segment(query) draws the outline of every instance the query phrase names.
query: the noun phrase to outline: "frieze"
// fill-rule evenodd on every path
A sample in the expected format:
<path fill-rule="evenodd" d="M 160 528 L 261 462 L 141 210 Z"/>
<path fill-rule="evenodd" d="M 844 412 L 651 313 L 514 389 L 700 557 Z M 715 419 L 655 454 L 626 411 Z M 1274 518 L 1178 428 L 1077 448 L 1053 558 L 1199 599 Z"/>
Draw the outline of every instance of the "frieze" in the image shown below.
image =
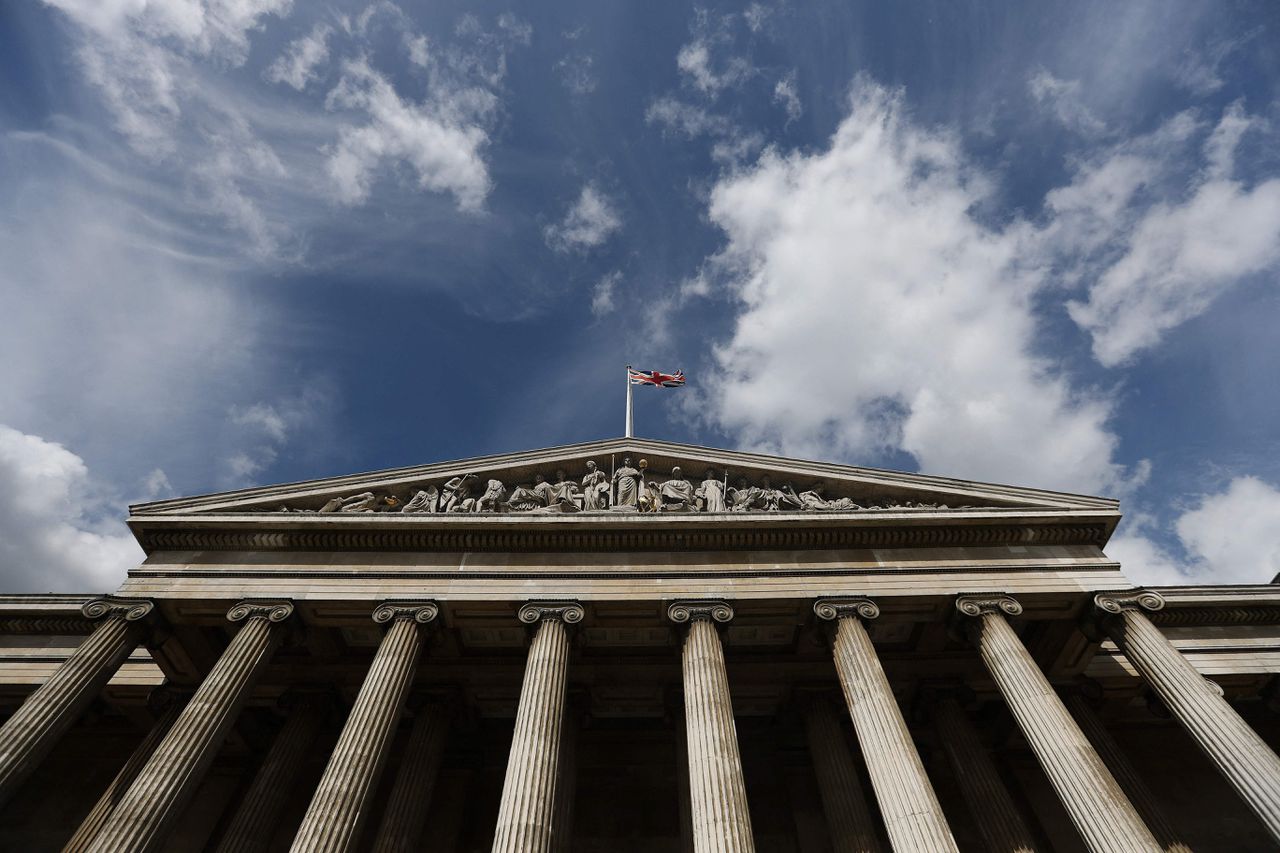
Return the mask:
<path fill-rule="evenodd" d="M 333 529 L 237 529 L 195 528 L 143 529 L 138 536 L 147 553 L 164 550 L 309 551 L 489 551 L 512 552 L 571 551 L 677 551 L 809 549 L 971 546 L 1104 544 L 1110 528 L 1102 523 L 1032 523 L 1020 525 L 981 524 L 920 527 L 909 526 L 771 527 L 734 526 L 721 529 L 482 529 L 365 528 Z"/>
<path fill-rule="evenodd" d="M 912 510 L 961 510 L 989 508 L 984 506 L 946 504 L 881 495 L 831 496 L 826 482 L 814 482 L 798 488 L 788 481 L 775 485 L 766 474 L 752 480 L 723 469 L 705 468 L 701 478 L 690 479 L 678 464 L 663 476 L 650 470 L 647 460 L 627 457 L 607 475 L 594 460 L 587 460 L 582 477 L 570 477 L 563 467 L 550 474 L 534 473 L 532 481 L 510 484 L 490 474 L 469 471 L 388 491 L 371 491 L 332 497 L 317 506 L 280 505 L 277 512 L 333 514 L 431 514 L 500 513 L 554 514 L 577 513 L 669 513 L 874 512 Z"/>

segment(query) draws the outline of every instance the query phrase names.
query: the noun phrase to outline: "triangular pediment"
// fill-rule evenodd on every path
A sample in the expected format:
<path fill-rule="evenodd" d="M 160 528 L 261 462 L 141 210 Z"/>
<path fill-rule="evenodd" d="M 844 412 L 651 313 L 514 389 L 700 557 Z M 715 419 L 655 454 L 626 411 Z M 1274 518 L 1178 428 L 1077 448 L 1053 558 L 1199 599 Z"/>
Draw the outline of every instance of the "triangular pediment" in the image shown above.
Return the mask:
<path fill-rule="evenodd" d="M 675 515 L 833 514 L 958 513 L 1009 510 L 1086 510 L 1114 514 L 1118 504 L 1110 499 L 1025 488 L 632 438 L 605 440 L 518 453 L 505 454 L 153 502 L 130 507 L 133 517 L 266 514 L 418 517 L 428 522 L 464 514 L 538 517 L 543 515 L 584 514 L 588 516 L 654 512 Z"/>

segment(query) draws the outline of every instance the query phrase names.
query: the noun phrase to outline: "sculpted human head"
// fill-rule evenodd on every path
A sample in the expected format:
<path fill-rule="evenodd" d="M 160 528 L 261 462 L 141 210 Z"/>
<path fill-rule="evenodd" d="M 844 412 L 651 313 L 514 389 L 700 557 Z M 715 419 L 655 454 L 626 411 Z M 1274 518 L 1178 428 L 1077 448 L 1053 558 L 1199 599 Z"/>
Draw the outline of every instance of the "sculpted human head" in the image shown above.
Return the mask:
<path fill-rule="evenodd" d="M 597 466 L 595 462 L 589 459 L 586 463 L 586 468 L 587 466 L 588 473 L 594 472 Z"/>
<path fill-rule="evenodd" d="M 704 479 L 711 480 L 716 479 L 713 469 L 709 468 L 705 471 Z"/>
<path fill-rule="evenodd" d="M 555 473 L 556 475 L 557 481 L 565 481 L 566 475 L 564 469 L 557 469 Z"/>
<path fill-rule="evenodd" d="M 671 477 L 676 480 L 681 479 L 681 468 L 678 466 L 673 466 L 671 473 Z"/>

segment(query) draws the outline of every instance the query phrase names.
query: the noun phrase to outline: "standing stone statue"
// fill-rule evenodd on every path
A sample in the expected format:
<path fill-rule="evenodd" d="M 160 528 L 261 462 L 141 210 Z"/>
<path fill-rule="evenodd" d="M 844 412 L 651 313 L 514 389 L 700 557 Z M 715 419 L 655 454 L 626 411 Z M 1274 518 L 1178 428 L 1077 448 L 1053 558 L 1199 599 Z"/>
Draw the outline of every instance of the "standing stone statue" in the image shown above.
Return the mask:
<path fill-rule="evenodd" d="M 641 473 L 638 469 L 631 467 L 631 457 L 624 457 L 623 465 L 614 472 L 613 481 L 615 488 L 615 506 L 620 508 L 625 507 L 638 508 L 641 477 Z"/>
<path fill-rule="evenodd" d="M 671 478 L 665 482 L 659 487 L 657 504 L 656 508 L 660 511 L 693 511 L 694 489 L 691 483 L 683 478 L 680 466 L 674 466 L 671 472 Z"/>
<path fill-rule="evenodd" d="M 728 508 L 725 499 L 725 485 L 723 481 L 716 478 L 714 470 L 709 468 L 705 471 L 704 479 L 694 495 L 701 500 L 703 512 L 726 512 Z"/>
<path fill-rule="evenodd" d="M 598 470 L 595 462 L 590 460 L 586 462 L 587 474 L 582 478 L 583 500 L 583 510 L 588 511 L 608 509 L 609 501 L 609 484 L 608 479 L 604 473 Z"/>

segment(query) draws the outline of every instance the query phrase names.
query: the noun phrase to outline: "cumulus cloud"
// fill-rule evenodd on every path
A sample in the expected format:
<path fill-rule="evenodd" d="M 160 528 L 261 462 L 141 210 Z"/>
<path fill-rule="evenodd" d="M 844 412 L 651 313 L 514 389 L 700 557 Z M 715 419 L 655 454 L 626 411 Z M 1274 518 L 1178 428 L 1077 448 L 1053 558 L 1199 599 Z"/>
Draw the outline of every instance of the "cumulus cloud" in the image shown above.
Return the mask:
<path fill-rule="evenodd" d="M 123 580 L 127 569 L 140 563 L 143 555 L 138 545 L 121 523 L 100 521 L 108 497 L 93 480 L 83 459 L 61 445 L 0 424 L 0 574 L 7 592 L 69 591 L 95 593 L 113 591 Z"/>
<path fill-rule="evenodd" d="M 544 234 L 547 244 L 552 248 L 561 252 L 594 248 L 601 245 L 622 226 L 622 220 L 615 204 L 593 184 L 587 183 L 583 188 L 578 198 L 561 222 L 545 227 Z"/>
<path fill-rule="evenodd" d="M 954 138 L 916 126 L 904 114 L 900 95 L 863 79 L 852 94 L 852 109 L 825 151 L 784 155 L 767 151 L 752 168 L 722 177 L 711 192 L 710 219 L 726 233 L 727 246 L 709 265 L 741 306 L 731 337 L 714 351 L 719 376 L 695 405 L 742 445 L 818 458 L 856 458 L 888 450 L 907 451 L 929 472 L 1094 492 L 1120 492 L 1139 474 L 1114 462 L 1117 439 L 1109 430 L 1110 401 L 1074 387 L 1054 364 L 1036 353 L 1032 298 L 1040 282 L 1018 262 L 1024 227 L 997 230 L 976 220 L 972 212 L 986 196 L 988 183 L 970 167 Z"/>
<path fill-rule="evenodd" d="M 1224 491 L 1200 496 L 1197 506 L 1179 515 L 1173 527 L 1186 556 L 1182 559 L 1156 544 L 1151 524 L 1142 519 L 1127 532 L 1113 539 L 1106 549 L 1109 555 L 1120 561 L 1127 576 L 1136 582 L 1150 584 L 1221 583 L 1268 583 L 1280 573 L 1280 489 L 1250 475 L 1233 478 Z"/>
<path fill-rule="evenodd" d="M 1159 342 L 1167 331 L 1204 312 L 1222 292 L 1280 263 L 1280 179 L 1272 178 L 1249 185 L 1234 175 L 1234 152 L 1243 134 L 1259 126 L 1238 103 L 1229 107 L 1204 138 L 1200 152 L 1187 147 L 1200 137 L 1201 124 L 1190 114 L 1180 115 L 1151 136 L 1126 143 L 1082 164 L 1072 184 L 1049 194 L 1046 204 L 1052 218 L 1046 230 L 1052 251 L 1074 268 L 1070 275 L 1087 284 L 1087 297 L 1069 304 L 1070 317 L 1092 336 L 1094 356 L 1105 366 L 1118 366 Z M 1178 170 L 1188 158 L 1198 158 L 1202 168 L 1188 177 Z"/>
<path fill-rule="evenodd" d="M 329 58 L 328 40 L 334 30 L 329 25 L 321 23 L 314 26 L 308 34 L 290 43 L 284 54 L 279 57 L 266 69 L 265 76 L 269 81 L 287 84 L 300 92 L 310 82 L 318 77 L 317 71 Z"/>

